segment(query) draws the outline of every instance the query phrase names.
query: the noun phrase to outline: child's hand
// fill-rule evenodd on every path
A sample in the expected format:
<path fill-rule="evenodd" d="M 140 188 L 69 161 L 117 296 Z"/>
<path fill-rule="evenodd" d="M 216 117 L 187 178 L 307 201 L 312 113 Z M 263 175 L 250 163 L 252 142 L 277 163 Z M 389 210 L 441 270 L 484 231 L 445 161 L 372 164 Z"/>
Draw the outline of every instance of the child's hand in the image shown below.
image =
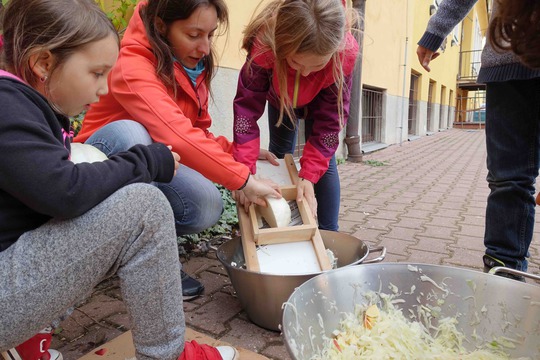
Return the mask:
<path fill-rule="evenodd" d="M 261 206 L 267 207 L 264 197 L 268 196 L 280 199 L 282 196 L 279 190 L 279 185 L 268 179 L 257 179 L 253 176 L 250 176 L 246 185 L 241 191 L 234 191 L 233 198 L 243 206 L 246 212 L 247 212 L 251 203 L 255 203 Z"/>
<path fill-rule="evenodd" d="M 174 163 L 174 176 L 176 176 L 176 173 L 180 165 L 180 155 L 173 151 L 172 150 L 172 146 L 170 145 L 168 145 L 169 150 L 171 150 L 171 154 L 173 155 Z"/>
<path fill-rule="evenodd" d="M 272 165 L 279 166 L 279 163 L 275 154 L 274 154 L 268 150 L 264 149 L 261 148 L 260 151 L 258 158 L 259 159 L 261 160 L 265 160 L 269 161 Z"/>
<path fill-rule="evenodd" d="M 307 201 L 308 205 L 312 212 L 314 218 L 317 219 L 317 205 L 318 207 L 317 201 L 315 197 L 313 183 L 306 179 L 300 178 L 297 185 L 297 197 L 296 201 L 299 202 L 303 201 Z"/>

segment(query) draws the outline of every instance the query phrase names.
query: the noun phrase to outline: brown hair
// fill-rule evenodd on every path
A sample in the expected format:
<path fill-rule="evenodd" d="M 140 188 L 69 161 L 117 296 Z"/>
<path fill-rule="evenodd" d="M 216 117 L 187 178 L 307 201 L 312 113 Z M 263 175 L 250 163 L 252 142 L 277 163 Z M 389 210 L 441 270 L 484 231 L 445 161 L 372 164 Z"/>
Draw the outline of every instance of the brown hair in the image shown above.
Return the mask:
<path fill-rule="evenodd" d="M 273 0 L 255 17 L 251 20 L 245 30 L 242 46 L 248 53 L 251 61 L 260 54 L 253 52 L 253 45 L 257 39 L 262 46 L 259 52 L 272 51 L 275 57 L 275 64 L 280 96 L 280 116 L 276 126 L 282 124 L 284 112 L 293 120 L 292 101 L 289 97 L 287 89 L 287 57 L 297 53 L 308 53 L 323 56 L 332 55 L 333 73 L 338 89 L 338 110 L 340 121 L 344 124 L 343 113 L 343 95 L 344 81 L 340 51 L 343 49 L 346 33 L 351 30 L 350 24 L 357 22 L 358 15 L 353 9 L 345 8 L 341 0 Z"/>
<path fill-rule="evenodd" d="M 3 46 L 0 50 L 0 67 L 13 73 L 31 85 L 35 85 L 38 80 L 32 70 L 33 66 L 30 62 L 31 56 L 49 50 L 54 57 L 53 67 L 49 73 L 49 77 L 76 51 L 81 47 L 93 42 L 103 39 L 112 34 L 118 39 L 116 30 L 106 15 L 93 0 L 10 0 L 3 11 L 1 27 L 3 32 L 4 42 Z"/>
<path fill-rule="evenodd" d="M 489 28 L 489 40 L 494 49 L 501 51 L 511 50 L 516 54 L 525 65 L 534 68 L 540 67 L 540 1 L 536 0 L 497 0 L 499 9 L 491 21 Z"/>
<path fill-rule="evenodd" d="M 140 9 L 140 15 L 144 23 L 149 41 L 153 51 L 157 59 L 156 73 L 165 85 L 171 88 L 176 96 L 178 85 L 174 73 L 174 54 L 166 38 L 160 34 L 156 26 L 156 18 L 159 18 L 168 26 L 175 21 L 188 19 L 197 8 L 201 6 L 212 6 L 216 9 L 218 21 L 223 33 L 227 32 L 228 28 L 228 8 L 223 0 L 149 0 L 147 4 Z M 214 74 L 217 59 L 212 44 L 209 55 L 204 57 L 204 64 L 207 71 L 207 75 L 205 82 L 210 93 L 211 91 L 211 80 Z"/>

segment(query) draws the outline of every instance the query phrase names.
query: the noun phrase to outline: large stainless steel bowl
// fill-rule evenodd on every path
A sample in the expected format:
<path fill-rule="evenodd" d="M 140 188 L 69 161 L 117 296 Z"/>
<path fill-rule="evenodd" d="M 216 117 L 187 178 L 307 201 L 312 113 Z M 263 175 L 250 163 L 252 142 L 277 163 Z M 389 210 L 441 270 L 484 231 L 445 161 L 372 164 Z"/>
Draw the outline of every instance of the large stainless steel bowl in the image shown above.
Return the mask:
<path fill-rule="evenodd" d="M 280 327 L 283 303 L 287 300 L 295 288 L 299 286 L 307 280 L 320 273 L 309 273 L 297 275 L 285 275 L 254 272 L 241 268 L 245 263 L 244 254 L 242 248 L 241 238 L 237 237 L 219 246 L 217 250 L 217 257 L 225 267 L 232 284 L 242 307 L 246 312 L 251 321 L 264 328 L 272 330 L 279 331 Z M 364 242 L 357 238 L 347 234 L 321 230 L 321 234 L 325 247 L 331 250 L 337 258 L 337 268 L 363 263 L 383 261 L 386 251 L 384 247 L 369 248 Z M 380 251 L 382 253 L 377 258 L 367 259 L 370 252 Z"/>
<path fill-rule="evenodd" d="M 406 315 L 410 310 L 414 312 L 419 304 L 430 306 L 440 306 L 442 316 L 458 316 L 459 328 L 470 342 L 464 346 L 469 350 L 474 350 L 477 344 L 473 332 L 484 340 L 489 341 L 501 336 L 517 340 L 516 349 L 507 349 L 511 357 L 527 357 L 540 360 L 540 287 L 493 275 L 471 270 L 444 266 L 421 264 L 383 263 L 343 268 L 321 274 L 305 282 L 293 292 L 284 308 L 282 326 L 283 336 L 288 350 L 293 359 L 306 360 L 319 353 L 323 346 L 324 336 L 331 337 L 331 332 L 339 327 L 339 323 L 344 313 L 353 313 L 355 304 L 366 304 L 365 294 L 371 291 L 392 294 L 396 285 L 400 292 L 399 298 L 404 300 L 399 306 Z"/>

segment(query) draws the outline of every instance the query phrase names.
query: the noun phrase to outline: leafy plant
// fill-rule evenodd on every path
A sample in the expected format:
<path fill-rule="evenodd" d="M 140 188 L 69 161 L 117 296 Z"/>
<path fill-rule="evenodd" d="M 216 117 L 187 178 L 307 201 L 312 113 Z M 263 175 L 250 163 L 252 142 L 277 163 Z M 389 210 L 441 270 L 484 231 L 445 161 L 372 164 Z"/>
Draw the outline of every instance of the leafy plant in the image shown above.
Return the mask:
<path fill-rule="evenodd" d="M 100 7 L 107 15 L 119 33 L 120 34 L 124 31 L 127 26 L 129 19 L 130 12 L 134 9 L 139 0 L 112 0 L 112 8 L 108 12 L 108 7 L 105 0 L 96 0 Z M 1 0 L 1 5 L 5 7 L 10 0 Z"/>
<path fill-rule="evenodd" d="M 80 130 L 81 129 L 83 120 L 86 112 L 84 112 L 72 117 L 70 117 L 71 125 L 72 129 L 74 133 L 74 136 L 76 136 Z"/>
<path fill-rule="evenodd" d="M 128 15 L 134 8 L 139 0 L 113 0 L 113 5 L 111 11 L 106 11 L 105 0 L 97 0 L 100 6 L 106 13 L 109 18 L 119 33 L 120 34 L 124 31 L 127 26 L 129 19 Z"/>
<path fill-rule="evenodd" d="M 386 166 L 389 164 L 385 161 L 369 160 L 364 161 L 365 164 L 371 166 L 377 167 L 382 166 Z"/>
<path fill-rule="evenodd" d="M 217 237 L 228 236 L 233 237 L 237 230 L 238 220 L 235 201 L 232 199 L 230 191 L 219 184 L 215 184 L 220 192 L 223 200 L 224 208 L 223 212 L 218 222 L 213 226 L 205 230 L 198 234 L 184 235 L 178 237 L 178 243 L 182 245 L 185 244 L 192 244 L 200 242 L 202 240 L 208 240 Z"/>

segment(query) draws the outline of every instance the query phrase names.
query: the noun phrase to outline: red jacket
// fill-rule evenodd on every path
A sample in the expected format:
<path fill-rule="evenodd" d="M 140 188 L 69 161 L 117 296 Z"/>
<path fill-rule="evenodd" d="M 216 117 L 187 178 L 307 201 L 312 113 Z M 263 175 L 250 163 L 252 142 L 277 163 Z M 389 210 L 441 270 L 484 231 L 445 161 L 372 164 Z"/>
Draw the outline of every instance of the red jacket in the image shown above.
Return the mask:
<path fill-rule="evenodd" d="M 216 137 L 209 131 L 212 122 L 208 110 L 209 93 L 205 83 L 206 70 L 199 76 L 194 86 L 181 64 L 175 63 L 175 77 L 179 84 L 178 95 L 176 99 L 156 75 L 156 59 L 152 52 L 139 11 L 144 2 L 137 6 L 122 41 L 119 58 L 108 78 L 109 94 L 101 97 L 99 103 L 94 104 L 85 116 L 82 128 L 74 141 L 84 142 L 98 129 L 114 120 L 129 119 L 137 121 L 145 127 L 154 141 L 170 145 L 181 157 L 181 163 L 199 172 L 211 181 L 218 183 L 231 190 L 239 189 L 245 183 L 250 170 L 244 164 L 235 161 L 232 155 L 232 145 L 224 136 Z"/>
<path fill-rule="evenodd" d="M 300 163 L 301 167 L 298 175 L 316 184 L 328 168 L 329 163 L 339 144 L 339 134 L 342 129 L 338 113 L 338 90 L 332 73 L 333 63 L 331 60 L 326 67 L 305 77 L 301 76 L 296 80 L 296 71 L 289 68 L 287 81 L 289 97 L 293 101 L 294 86 L 298 86 L 298 95 L 295 105 L 295 109 L 306 109 L 306 121 L 313 121 L 312 133 L 305 145 Z M 274 74 L 275 66 L 275 57 L 271 51 L 267 51 L 254 58 L 251 63 L 246 62 L 240 72 L 234 106 L 234 148 L 233 152 L 236 159 L 249 166 L 251 171 L 255 172 L 260 146 L 259 128 L 257 122 L 264 112 L 267 101 L 273 106 L 279 109 L 279 98 L 277 78 Z M 345 42 L 345 46 L 340 55 L 344 74 L 343 109 L 344 120 L 348 118 L 353 71 L 359 50 L 358 44 L 352 35 L 348 33 Z M 257 47 L 251 52 L 258 53 Z"/>

